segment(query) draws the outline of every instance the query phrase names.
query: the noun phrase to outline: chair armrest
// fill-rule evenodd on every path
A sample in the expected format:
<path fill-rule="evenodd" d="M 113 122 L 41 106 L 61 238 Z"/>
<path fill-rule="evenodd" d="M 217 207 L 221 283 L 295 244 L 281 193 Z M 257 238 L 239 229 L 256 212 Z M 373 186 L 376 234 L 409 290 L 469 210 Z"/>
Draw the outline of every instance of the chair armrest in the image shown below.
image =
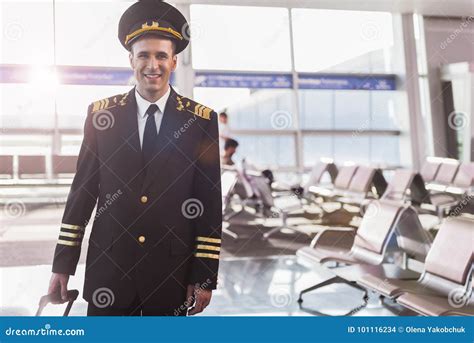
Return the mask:
<path fill-rule="evenodd" d="M 314 248 L 318 245 L 329 245 L 333 241 L 337 241 L 345 237 L 349 236 L 348 234 L 352 234 L 351 236 L 353 242 L 353 237 L 355 237 L 356 232 L 356 228 L 346 227 L 339 227 L 337 228 L 328 228 L 324 229 L 317 234 L 313 239 L 310 245 L 310 247 Z"/>

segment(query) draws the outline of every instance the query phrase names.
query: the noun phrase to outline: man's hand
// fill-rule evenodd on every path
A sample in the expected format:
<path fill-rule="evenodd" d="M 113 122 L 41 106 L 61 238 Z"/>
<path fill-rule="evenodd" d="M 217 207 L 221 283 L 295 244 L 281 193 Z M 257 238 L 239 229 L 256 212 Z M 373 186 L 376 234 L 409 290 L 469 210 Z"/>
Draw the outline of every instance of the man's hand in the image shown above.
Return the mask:
<path fill-rule="evenodd" d="M 60 292 L 62 300 L 65 301 L 67 300 L 67 286 L 69 278 L 69 275 L 65 274 L 63 274 L 53 273 L 51 278 L 50 281 L 48 292 L 48 294 L 52 294 L 57 292 L 59 293 Z"/>
<path fill-rule="evenodd" d="M 202 289 L 197 285 L 188 285 L 187 290 L 187 299 L 188 303 L 194 303 L 194 306 L 189 310 L 188 315 L 194 315 L 201 312 L 209 305 L 212 295 L 212 290 L 208 290 Z"/>

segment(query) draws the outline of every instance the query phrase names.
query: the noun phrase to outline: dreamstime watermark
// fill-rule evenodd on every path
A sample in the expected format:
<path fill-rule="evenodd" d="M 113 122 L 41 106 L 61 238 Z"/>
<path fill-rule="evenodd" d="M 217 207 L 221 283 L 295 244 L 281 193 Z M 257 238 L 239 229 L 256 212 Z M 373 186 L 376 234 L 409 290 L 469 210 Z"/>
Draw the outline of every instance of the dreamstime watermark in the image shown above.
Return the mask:
<path fill-rule="evenodd" d="M 452 111 L 448 116 L 448 124 L 451 129 L 456 130 L 462 130 L 468 126 L 469 122 L 469 118 L 467 114 L 468 113 L 462 112 Z"/>
<path fill-rule="evenodd" d="M 271 124 L 272 128 L 279 130 L 283 130 L 292 127 L 292 117 L 290 113 L 286 111 L 277 111 L 271 114 Z"/>
<path fill-rule="evenodd" d="M 85 329 L 52 329 L 50 324 L 48 323 L 44 325 L 44 328 L 34 329 L 17 329 L 10 327 L 5 330 L 5 335 L 8 336 L 85 336 Z"/>
<path fill-rule="evenodd" d="M 184 134 L 191 125 L 197 120 L 196 117 L 191 117 L 188 121 L 177 130 L 175 131 L 173 135 L 175 139 L 176 139 L 180 138 L 182 134 Z"/>
<path fill-rule="evenodd" d="M 293 298 L 291 293 L 288 287 L 281 287 L 270 291 L 270 301 L 272 306 L 279 308 L 285 307 L 292 303 L 293 302 Z"/>
<path fill-rule="evenodd" d="M 451 307 L 456 308 L 461 308 L 465 306 L 468 302 L 470 298 L 469 294 L 467 293 L 465 289 L 461 288 L 458 288 L 451 290 L 448 295 L 448 302 Z"/>
<path fill-rule="evenodd" d="M 115 301 L 115 296 L 112 290 L 106 287 L 102 287 L 95 290 L 92 296 L 92 301 L 94 305 L 98 308 L 103 308 L 108 307 L 113 305 Z"/>
<path fill-rule="evenodd" d="M 367 120 L 361 124 L 356 130 L 352 131 L 352 136 L 351 134 L 352 139 L 354 139 L 358 137 L 365 132 L 370 129 L 370 125 L 371 121 L 369 120 Z"/>
<path fill-rule="evenodd" d="M 106 130 L 113 127 L 115 122 L 114 116 L 110 111 L 106 110 L 102 110 L 95 112 L 92 119 L 93 125 L 97 130 L 102 131 Z"/>
<path fill-rule="evenodd" d="M 13 41 L 17 41 L 22 39 L 24 34 L 23 26 L 19 23 L 15 22 L 12 22 L 5 25 L 3 31 L 5 39 Z"/>
<path fill-rule="evenodd" d="M 184 39 L 190 41 L 192 35 L 193 39 L 195 39 L 203 36 L 204 32 L 204 27 L 199 23 L 192 21 L 194 22 L 188 23 L 186 23 L 182 28 L 181 33 Z"/>
<path fill-rule="evenodd" d="M 194 219 L 203 215 L 204 209 L 203 205 L 201 201 L 195 198 L 190 198 L 183 202 L 181 209 L 183 216 L 188 219 Z"/>
<path fill-rule="evenodd" d="M 380 211 L 381 209 L 381 207 L 379 201 L 371 201 L 365 209 L 364 213 L 363 218 L 367 219 L 376 217 Z"/>
<path fill-rule="evenodd" d="M 461 213 L 471 201 L 474 197 L 474 195 L 464 195 L 457 205 L 450 211 L 449 216 L 450 217 L 456 217 L 460 215 Z"/>
<path fill-rule="evenodd" d="M 98 209 L 94 218 L 96 219 L 107 210 L 109 206 L 110 206 L 123 194 L 120 188 L 116 192 L 111 195 L 110 194 L 106 194 L 106 196 L 105 196 L 107 200 L 103 203 L 105 204 L 99 208 Z"/>
<path fill-rule="evenodd" d="M 19 200 L 9 200 L 4 207 L 4 213 L 6 217 L 13 218 L 17 218 L 23 216 L 26 212 L 26 207 L 23 201 Z"/>
<path fill-rule="evenodd" d="M 210 285 L 212 281 L 208 278 L 204 283 L 195 285 L 194 295 L 187 299 L 186 300 L 181 306 L 174 310 L 174 316 L 180 316 L 180 315 L 183 311 L 187 311 L 193 305 L 195 301 L 196 295 L 198 295 Z"/>
<path fill-rule="evenodd" d="M 109 207 L 123 194 L 120 188 L 115 193 L 111 194 L 107 194 L 105 195 L 106 199 L 102 205 L 97 209 L 93 220 L 97 220 L 104 212 L 106 212 Z M 88 226 L 89 221 L 86 221 L 84 226 Z"/>
<path fill-rule="evenodd" d="M 440 43 L 440 47 L 442 50 L 446 49 L 449 44 L 455 40 L 458 36 L 460 34 L 468 27 L 469 23 L 473 21 L 474 17 L 470 16 L 461 22 L 461 23 L 458 28 L 455 29 L 445 40 Z"/>
<path fill-rule="evenodd" d="M 381 31 L 380 27 L 381 26 L 374 22 L 366 22 L 362 27 L 361 34 L 361 38 L 364 40 L 370 41 L 378 39 L 380 36 L 380 31 Z"/>

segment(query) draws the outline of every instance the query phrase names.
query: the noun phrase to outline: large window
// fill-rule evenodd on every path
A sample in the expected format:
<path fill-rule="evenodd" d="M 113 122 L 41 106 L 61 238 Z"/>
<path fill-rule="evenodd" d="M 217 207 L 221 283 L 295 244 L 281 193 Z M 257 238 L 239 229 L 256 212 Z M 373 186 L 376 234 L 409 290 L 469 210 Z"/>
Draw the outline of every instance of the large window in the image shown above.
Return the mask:
<path fill-rule="evenodd" d="M 86 116 L 88 105 L 93 101 L 109 97 L 113 95 L 128 92 L 131 88 L 128 86 L 95 86 L 89 85 L 85 86 L 81 85 L 63 85 L 58 87 L 57 98 L 57 108 L 59 121 L 58 126 L 61 128 L 78 129 L 82 130 Z"/>
<path fill-rule="evenodd" d="M 294 135 L 296 131 L 293 109 L 293 95 L 291 90 L 270 90 L 239 88 L 207 88 L 195 87 L 194 92 L 194 98 L 198 101 L 219 111 L 225 110 L 229 116 L 229 126 L 231 130 L 231 136 L 240 143 L 234 161 L 239 162 L 244 158 L 251 164 L 260 168 L 294 167 L 296 163 Z"/>
<path fill-rule="evenodd" d="M 295 124 L 293 118 L 293 96 L 291 90 L 258 90 L 253 92 L 251 97 L 246 101 L 235 105 L 231 107 L 232 117 L 232 127 L 236 129 L 263 130 L 280 130 L 295 129 Z"/>
<path fill-rule="evenodd" d="M 251 90 L 247 88 L 224 88 L 202 87 L 194 87 L 194 99 L 198 102 L 207 106 L 219 112 L 223 111 L 227 109 L 227 107 L 237 105 L 241 102 L 247 101 L 250 97 Z"/>
<path fill-rule="evenodd" d="M 301 125 L 302 129 L 317 129 L 321 130 L 336 129 L 343 129 L 360 131 L 375 130 L 399 130 L 401 127 L 401 121 L 404 116 L 403 109 L 405 105 L 403 93 L 399 91 L 352 91 L 330 90 L 299 90 Z"/>
<path fill-rule="evenodd" d="M 337 163 L 341 164 L 348 161 L 352 161 L 356 163 L 384 166 L 390 165 L 393 166 L 401 165 L 400 154 L 401 149 L 400 144 L 400 137 L 396 136 L 378 135 L 372 135 L 367 136 L 354 134 L 336 136 L 329 134 L 306 134 L 303 139 L 304 163 L 305 167 L 311 167 L 323 157 L 333 158 Z"/>
<path fill-rule="evenodd" d="M 92 101 L 128 91 L 130 86 L 68 85 L 58 84 L 58 77 L 50 66 L 54 64 L 61 65 L 121 67 L 129 67 L 128 54 L 119 43 L 117 36 L 117 27 L 120 16 L 132 2 L 91 1 L 87 3 L 66 1 L 0 1 L 2 34 L 0 63 L 25 65 L 21 72 L 25 77 L 25 83 L 6 83 L 0 85 L 1 110 L 0 117 L 1 128 L 7 130 L 8 135 L 2 135 L 2 152 L 18 154 L 51 154 L 53 131 L 56 125 L 59 130 L 68 130 L 71 134 L 65 134 L 61 131 L 59 153 L 78 153 L 87 107 Z"/>
<path fill-rule="evenodd" d="M 299 89 L 295 98 L 293 90 L 210 88 L 195 88 L 195 99 L 219 110 L 225 109 L 229 115 L 229 124 L 239 142 L 238 157 L 246 157 L 264 166 L 296 167 L 296 152 L 300 150 L 304 166 L 311 166 L 322 157 L 331 157 L 340 163 L 350 160 L 359 163 L 398 165 L 400 161 L 400 152 L 407 138 L 403 133 L 407 130 L 407 118 L 406 97 L 403 91 L 349 90 L 313 90 Z M 395 26 L 399 24 L 390 13 L 304 9 L 292 9 L 295 68 L 296 72 L 381 73 L 400 73 L 401 43 L 394 44 Z M 237 71 L 241 70 L 264 71 L 291 71 L 288 10 L 280 8 L 241 7 L 193 5 L 191 9 L 191 27 L 195 26 L 193 33 L 193 65 L 194 69 Z"/>
<path fill-rule="evenodd" d="M 392 17 L 391 13 L 308 9 L 292 9 L 296 70 L 308 72 L 330 71 L 341 72 L 379 73 L 392 72 L 393 63 L 393 44 L 394 46 Z"/>
<path fill-rule="evenodd" d="M 267 135 L 237 135 L 234 136 L 239 143 L 238 151 L 234 159 L 234 162 L 240 162 L 244 157 L 248 163 L 260 169 L 268 168 L 275 169 L 281 167 L 290 167 L 296 165 L 295 152 L 295 141 L 293 136 L 283 135 L 279 136 Z"/>
<path fill-rule="evenodd" d="M 192 40 L 193 65 L 194 69 L 235 70 L 290 71 L 291 67 L 288 10 L 283 8 L 273 8 L 234 6 L 191 5 L 191 20 L 190 24 Z"/>
<path fill-rule="evenodd" d="M 77 153 L 87 107 L 94 100 L 129 91 L 130 86 L 58 85 L 58 78 L 46 66 L 53 65 L 129 67 L 127 53 L 117 40 L 117 25 L 121 14 L 132 2 L 91 1 L 87 4 L 62 0 L 52 0 L 20 2 L 0 0 L 3 34 L 0 64 L 26 64 L 31 71 L 25 84 L 1 84 L 1 128 L 12 129 L 15 135 L 6 136 L 7 145 L 18 144 L 27 148 L 35 143 L 26 136 L 41 135 L 37 148 L 41 150 L 53 141 L 50 131 L 60 132 L 60 152 Z M 406 96 L 405 91 L 259 89 L 253 83 L 241 88 L 194 88 L 194 99 L 218 111 L 226 111 L 229 115 L 229 127 L 240 144 L 236 159 L 245 158 L 258 166 L 275 168 L 311 166 L 321 157 L 327 156 L 342 162 L 349 159 L 362 163 L 398 164 L 408 136 Z M 196 71 L 209 71 L 275 73 L 291 78 L 290 16 L 293 24 L 295 71 L 309 73 L 399 73 L 402 42 L 394 39 L 399 22 L 389 13 L 286 8 L 207 5 L 191 5 L 192 65 Z M 23 142 L 18 143 L 17 131 L 24 135 Z"/>
<path fill-rule="evenodd" d="M 43 84 L 40 85 L 33 83 L 27 84 L 0 84 L 1 100 L 1 114 L 0 119 L 2 128 L 50 128 L 54 127 L 54 86 L 48 88 Z"/>
<path fill-rule="evenodd" d="M 0 63 L 5 64 L 25 64 L 40 65 L 51 64 L 54 62 L 53 35 L 53 1 L 2 1 L 0 3 L 2 37 L 0 40 L 1 44 L 1 52 Z"/>
<path fill-rule="evenodd" d="M 64 65 L 101 66 L 120 67 L 129 67 L 128 54 L 126 50 L 122 47 L 117 37 L 118 23 L 121 14 L 134 2 L 122 1 L 91 1 L 86 3 L 82 2 L 63 1 L 56 3 L 56 30 L 57 64 Z"/>

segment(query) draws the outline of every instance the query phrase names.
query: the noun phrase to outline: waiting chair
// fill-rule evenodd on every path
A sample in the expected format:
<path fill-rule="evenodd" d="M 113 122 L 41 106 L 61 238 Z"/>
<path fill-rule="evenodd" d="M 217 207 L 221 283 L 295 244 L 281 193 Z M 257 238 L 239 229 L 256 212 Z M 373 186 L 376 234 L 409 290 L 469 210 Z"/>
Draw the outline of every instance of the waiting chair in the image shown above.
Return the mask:
<path fill-rule="evenodd" d="M 474 220 L 466 218 L 455 218 L 446 219 L 443 223 L 426 258 L 424 272 L 417 281 L 407 281 L 396 278 L 382 278 L 376 275 L 366 275 L 360 278 L 358 282 L 364 286 L 390 298 L 396 298 L 396 301 L 411 310 L 421 314 L 430 316 L 451 315 L 474 315 L 474 305 L 471 298 L 472 290 L 471 279 L 473 267 Z"/>
<path fill-rule="evenodd" d="M 363 275 L 371 273 L 382 278 L 393 277 L 403 279 L 414 280 L 420 275 L 413 271 L 401 269 L 397 265 L 390 263 L 382 264 L 386 258 L 388 246 L 392 236 L 395 235 L 398 246 L 405 253 L 418 258 L 423 258 L 422 250 L 426 252 L 431 241 L 426 238 L 422 225 L 414 226 L 410 218 L 417 218 L 417 214 L 413 207 L 401 205 L 397 202 L 381 201 L 374 201 L 378 209 L 375 215 L 365 215 L 357 232 L 347 229 L 329 229 L 322 232 L 315 238 L 310 246 L 299 249 L 297 253 L 298 260 L 306 264 L 320 264 L 331 262 L 343 263 L 351 266 L 332 269 L 334 276 L 300 292 L 299 303 L 302 303 L 303 294 L 334 283 L 345 283 L 362 290 L 364 294 L 363 299 L 366 304 L 368 298 L 366 289 L 358 285 L 357 281 Z M 348 249 L 351 236 L 353 237 L 353 245 Z M 327 234 L 333 234 L 328 239 Z M 416 241 L 420 244 L 412 244 Z"/>

